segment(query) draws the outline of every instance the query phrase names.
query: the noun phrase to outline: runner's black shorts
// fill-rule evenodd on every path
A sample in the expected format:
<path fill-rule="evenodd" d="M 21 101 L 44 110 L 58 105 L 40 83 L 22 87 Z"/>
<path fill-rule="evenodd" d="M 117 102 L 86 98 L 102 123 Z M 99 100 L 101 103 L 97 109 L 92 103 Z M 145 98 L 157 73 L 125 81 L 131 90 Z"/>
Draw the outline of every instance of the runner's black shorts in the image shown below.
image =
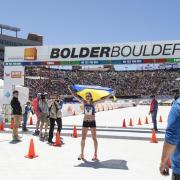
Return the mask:
<path fill-rule="evenodd" d="M 96 121 L 92 120 L 94 121 L 83 121 L 83 127 L 88 128 L 96 128 Z"/>

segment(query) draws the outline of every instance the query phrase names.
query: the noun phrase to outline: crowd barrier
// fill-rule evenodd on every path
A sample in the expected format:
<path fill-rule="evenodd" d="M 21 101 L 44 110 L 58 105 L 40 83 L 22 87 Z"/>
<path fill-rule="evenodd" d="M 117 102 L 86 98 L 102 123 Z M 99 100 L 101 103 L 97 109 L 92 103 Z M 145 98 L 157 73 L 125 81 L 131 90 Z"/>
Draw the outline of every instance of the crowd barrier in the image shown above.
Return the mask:
<path fill-rule="evenodd" d="M 100 103 L 96 104 L 95 108 L 96 112 L 107 111 L 122 108 L 134 106 L 133 105 L 132 103 L 114 102 L 103 102 L 105 103 Z M 83 114 L 83 104 L 77 103 L 64 103 L 63 106 L 62 111 L 63 117 L 72 116 Z M 12 117 L 11 112 L 11 106 L 9 105 L 5 105 L 3 109 L 2 114 L 0 112 L 0 120 L 1 122 L 4 118 L 6 122 L 11 122 Z M 29 115 L 32 116 L 34 122 L 35 120 L 36 122 L 36 116 Z"/>
<path fill-rule="evenodd" d="M 75 103 L 71 103 L 67 104 L 64 104 L 63 107 L 62 112 L 64 117 L 68 116 L 79 115 L 83 113 L 83 104 Z M 126 107 L 130 107 L 133 105 L 129 104 L 124 104 L 116 102 L 114 103 L 108 102 L 106 103 L 102 103 L 96 104 L 95 108 L 96 110 L 96 112 L 106 111 L 122 108 Z"/>

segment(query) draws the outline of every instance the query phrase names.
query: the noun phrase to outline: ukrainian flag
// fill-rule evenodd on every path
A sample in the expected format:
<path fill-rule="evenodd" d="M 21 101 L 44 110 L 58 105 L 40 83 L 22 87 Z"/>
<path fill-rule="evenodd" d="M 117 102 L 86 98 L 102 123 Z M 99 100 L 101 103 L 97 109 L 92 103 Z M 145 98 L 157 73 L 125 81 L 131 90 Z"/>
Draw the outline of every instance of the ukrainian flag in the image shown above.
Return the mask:
<path fill-rule="evenodd" d="M 81 85 L 76 84 L 78 85 L 74 85 L 70 86 L 71 90 L 74 92 L 79 96 L 85 100 L 86 98 L 86 93 L 89 92 L 92 94 L 93 100 L 93 101 L 97 101 L 101 99 L 110 95 L 111 93 L 113 96 L 113 90 L 110 88 L 98 86 Z"/>

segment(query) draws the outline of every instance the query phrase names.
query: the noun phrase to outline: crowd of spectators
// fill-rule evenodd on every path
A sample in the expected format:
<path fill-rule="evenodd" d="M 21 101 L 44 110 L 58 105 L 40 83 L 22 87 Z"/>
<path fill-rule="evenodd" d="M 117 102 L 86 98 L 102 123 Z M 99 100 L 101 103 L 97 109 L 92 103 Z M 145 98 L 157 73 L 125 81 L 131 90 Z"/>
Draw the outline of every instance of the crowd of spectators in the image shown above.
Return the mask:
<path fill-rule="evenodd" d="M 61 95 L 68 95 L 70 94 L 68 90 L 68 85 L 74 84 L 93 85 L 98 85 L 107 87 L 111 87 L 115 92 L 116 96 L 147 96 L 151 94 L 162 95 L 174 95 L 174 91 L 180 88 L 180 75 L 180 69 L 172 70 L 165 70 L 143 71 L 131 71 L 127 72 L 121 71 L 109 71 L 105 72 L 99 71 L 84 71 L 80 70 L 76 71 L 65 71 L 53 69 L 33 67 L 29 67 L 31 68 L 26 68 L 25 75 L 25 86 L 29 87 L 30 91 L 30 97 L 35 97 L 38 92 L 47 92 L 51 96 L 56 95 L 54 94 Z M 3 79 L 3 64 L 0 60 L 0 79 Z"/>
<path fill-rule="evenodd" d="M 177 78 L 180 78 L 180 69 L 174 70 L 165 70 L 143 71 L 124 72 L 116 71 L 103 72 L 97 71 L 63 71 L 51 69 L 43 68 L 32 68 L 30 69 L 26 69 L 25 87 L 26 86 L 30 88 L 30 96 L 33 97 L 39 92 L 47 92 L 51 96 L 55 94 L 62 95 L 68 95 L 69 93 L 68 89 L 68 85 L 74 84 L 93 85 L 98 85 L 107 87 L 111 87 L 115 92 L 116 96 L 148 96 L 152 94 L 161 95 L 174 95 L 174 90 L 180 89 L 180 81 L 177 80 Z M 33 76 L 37 78 L 35 80 Z"/>

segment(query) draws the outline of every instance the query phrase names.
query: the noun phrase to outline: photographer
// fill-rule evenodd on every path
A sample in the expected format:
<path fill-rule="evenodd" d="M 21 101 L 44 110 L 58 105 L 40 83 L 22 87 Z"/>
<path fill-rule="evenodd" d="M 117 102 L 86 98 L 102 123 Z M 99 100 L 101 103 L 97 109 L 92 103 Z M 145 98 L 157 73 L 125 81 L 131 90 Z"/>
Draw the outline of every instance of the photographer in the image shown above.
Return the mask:
<path fill-rule="evenodd" d="M 61 132 L 62 126 L 62 112 L 61 112 L 63 101 L 59 99 L 58 95 L 56 98 L 55 96 L 55 99 L 52 104 L 49 111 L 50 121 L 50 126 L 49 137 L 48 142 L 51 144 L 55 143 L 52 141 L 53 137 L 54 128 L 55 124 L 56 121 L 57 124 L 59 133 Z"/>
<path fill-rule="evenodd" d="M 41 96 L 41 101 L 39 101 L 39 106 L 40 116 L 39 114 L 40 118 L 39 117 L 40 121 L 40 139 L 47 138 L 48 134 L 47 132 L 48 126 L 48 121 L 49 109 L 48 104 L 46 99 L 46 95 L 44 94 L 42 95 Z M 43 126 L 45 130 L 45 134 L 43 135 Z"/>

